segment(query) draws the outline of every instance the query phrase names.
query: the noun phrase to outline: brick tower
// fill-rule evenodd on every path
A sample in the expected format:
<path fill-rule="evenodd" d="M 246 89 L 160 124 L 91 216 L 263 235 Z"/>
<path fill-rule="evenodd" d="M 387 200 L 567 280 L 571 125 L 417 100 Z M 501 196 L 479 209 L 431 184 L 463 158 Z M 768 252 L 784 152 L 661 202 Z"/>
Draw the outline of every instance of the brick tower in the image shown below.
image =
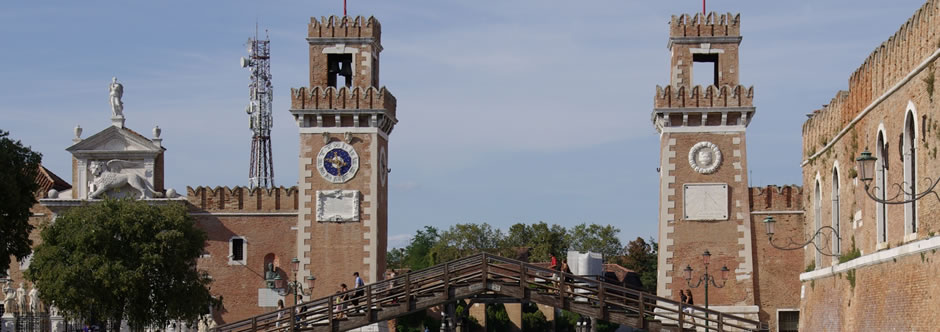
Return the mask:
<path fill-rule="evenodd" d="M 721 279 L 720 269 L 725 265 L 731 270 L 724 288 L 710 288 L 709 301 L 712 309 L 742 314 L 756 318 L 754 261 L 749 206 L 746 155 L 746 129 L 756 111 L 752 104 L 753 89 L 739 85 L 738 47 L 741 41 L 739 15 L 704 15 L 671 17 L 669 47 L 671 54 L 671 69 L 670 84 L 665 87 L 657 86 L 652 121 L 661 138 L 659 229 L 660 246 L 657 294 L 679 300 L 678 290 L 689 288 L 683 269 L 691 265 L 693 286 L 704 271 L 702 255 L 706 249 L 711 252 L 710 273 Z M 694 70 L 707 76 L 707 86 L 692 86 L 693 66 L 705 66 L 705 71 Z M 705 305 L 704 287 L 692 288 L 696 305 Z"/>
<path fill-rule="evenodd" d="M 300 278 L 313 274 L 317 279 L 313 296 L 318 297 L 334 293 L 341 282 L 353 287 L 353 272 L 359 272 L 367 284 L 381 279 L 385 270 L 387 238 L 387 159 L 388 137 L 396 123 L 396 98 L 379 84 L 379 54 L 382 50 L 380 23 L 374 18 L 332 16 L 311 20 L 308 26 L 308 41 L 310 53 L 310 86 L 291 90 L 291 110 L 300 132 L 299 181 L 300 199 L 297 230 L 297 255 L 302 265 Z"/>

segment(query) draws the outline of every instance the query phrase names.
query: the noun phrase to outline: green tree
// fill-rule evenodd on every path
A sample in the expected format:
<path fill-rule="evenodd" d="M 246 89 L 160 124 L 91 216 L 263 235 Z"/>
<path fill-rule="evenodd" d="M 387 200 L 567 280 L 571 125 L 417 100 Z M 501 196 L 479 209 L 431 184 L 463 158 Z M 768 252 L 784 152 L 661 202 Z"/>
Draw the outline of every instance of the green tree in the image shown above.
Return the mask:
<path fill-rule="evenodd" d="M 624 256 L 617 258 L 616 263 L 634 271 L 639 275 L 644 290 L 648 292 L 655 292 L 657 281 L 658 245 L 651 237 L 647 243 L 642 237 L 638 237 L 626 245 Z"/>
<path fill-rule="evenodd" d="M 37 247 L 26 275 L 40 290 L 39 297 L 46 303 L 53 303 L 62 310 L 71 314 L 92 319 L 110 320 L 111 324 L 119 324 L 122 319 L 127 320 L 131 327 L 138 328 L 153 324 L 164 324 L 170 320 L 195 321 L 200 315 L 208 312 L 209 305 L 217 303 L 211 298 L 208 287 L 210 280 L 207 275 L 196 270 L 196 260 L 203 251 L 207 237 L 204 231 L 197 229 L 183 204 L 151 205 L 144 202 L 126 199 L 122 200 L 107 200 L 98 204 L 75 207 L 61 214 L 56 221 L 41 231 L 42 243 Z"/>
<path fill-rule="evenodd" d="M 407 247 L 404 250 L 402 259 L 405 266 L 415 270 L 426 268 L 432 266 L 431 253 L 432 249 L 439 240 L 439 232 L 437 228 L 429 226 L 425 226 L 424 230 L 418 230 Z"/>
<path fill-rule="evenodd" d="M 583 223 L 576 226 L 567 232 L 567 241 L 571 250 L 597 252 L 603 254 L 605 262 L 622 255 L 623 247 L 618 237 L 620 230 L 612 225 L 602 226 L 595 224 L 587 224 Z"/>
<path fill-rule="evenodd" d="M 566 239 L 566 231 L 564 227 L 554 224 L 550 226 L 544 222 L 529 225 L 518 223 L 511 226 L 503 240 L 501 247 L 501 255 L 508 257 L 512 257 L 515 253 L 514 248 L 530 248 L 530 261 L 535 262 L 541 262 L 548 261 L 552 254 L 561 257 L 568 246 Z"/>
<path fill-rule="evenodd" d="M 485 252 L 494 254 L 498 252 L 500 243 L 503 241 L 503 235 L 501 231 L 486 223 L 480 224 L 468 224 L 456 224 L 440 235 L 439 240 L 432 248 L 431 252 L 433 264 L 437 264 L 478 253 Z"/>
<path fill-rule="evenodd" d="M 34 227 L 29 224 L 30 208 L 37 203 L 36 192 L 39 188 L 36 178 L 41 163 L 41 155 L 22 145 L 20 141 L 8 138 L 9 133 L 0 129 L 0 192 L 4 196 L 0 201 L 0 275 L 11 262 L 11 256 L 20 261 L 31 253 L 32 241 L 28 238 Z"/>

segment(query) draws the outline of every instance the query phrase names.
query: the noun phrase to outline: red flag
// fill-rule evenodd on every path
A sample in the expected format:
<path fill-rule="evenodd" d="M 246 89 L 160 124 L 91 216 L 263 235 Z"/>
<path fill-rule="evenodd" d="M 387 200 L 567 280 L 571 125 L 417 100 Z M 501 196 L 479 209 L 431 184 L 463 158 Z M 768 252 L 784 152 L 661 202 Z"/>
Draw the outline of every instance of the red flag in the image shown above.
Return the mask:
<path fill-rule="evenodd" d="M 703 16 L 706 15 L 706 0 L 703 0 L 702 3 L 703 12 Z"/>
<path fill-rule="evenodd" d="M 344 12 L 344 16 L 347 16 L 347 9 L 346 0 L 344 0 L 344 8 L 343 6 Z M 703 1 L 704 3 L 704 0 Z"/>

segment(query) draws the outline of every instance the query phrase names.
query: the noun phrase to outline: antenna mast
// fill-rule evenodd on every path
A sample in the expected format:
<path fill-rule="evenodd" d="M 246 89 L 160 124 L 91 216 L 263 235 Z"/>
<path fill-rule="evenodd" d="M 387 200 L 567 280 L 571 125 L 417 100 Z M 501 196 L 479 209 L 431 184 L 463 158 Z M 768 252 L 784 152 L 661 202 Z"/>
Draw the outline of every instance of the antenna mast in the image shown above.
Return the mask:
<path fill-rule="evenodd" d="M 256 32 L 254 38 L 250 38 L 247 43 L 249 56 L 241 58 L 241 66 L 250 69 L 251 82 L 249 86 L 250 101 L 246 111 L 250 118 L 250 129 L 252 133 L 249 176 L 249 187 L 253 189 L 258 187 L 269 188 L 274 188 L 274 177 L 273 162 L 270 133 L 273 126 L 272 108 L 273 96 L 272 77 L 270 69 L 270 41 L 268 37 L 263 40 L 259 40 L 256 27 Z"/>

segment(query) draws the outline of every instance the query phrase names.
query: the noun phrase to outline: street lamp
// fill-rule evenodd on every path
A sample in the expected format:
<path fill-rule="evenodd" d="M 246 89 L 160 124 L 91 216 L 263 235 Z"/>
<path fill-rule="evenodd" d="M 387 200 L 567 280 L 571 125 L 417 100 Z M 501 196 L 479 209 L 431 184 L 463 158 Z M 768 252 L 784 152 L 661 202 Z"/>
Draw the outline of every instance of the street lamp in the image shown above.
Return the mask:
<path fill-rule="evenodd" d="M 775 223 L 777 222 L 773 216 L 768 216 L 763 219 L 766 228 L 766 232 L 770 244 L 775 248 L 782 250 L 795 250 L 800 249 L 812 244 L 816 251 L 823 255 L 830 256 L 840 256 L 824 250 L 828 247 L 828 238 L 825 235 L 824 230 L 827 230 L 835 235 L 837 239 L 841 240 L 839 233 L 836 229 L 830 226 L 823 226 L 816 230 L 815 234 L 805 242 L 801 243 L 796 242 L 791 238 L 786 239 L 788 243 L 782 246 L 774 243 Z M 825 246 L 821 246 L 816 243 L 815 239 L 820 236 L 827 241 L 827 245 Z"/>
<path fill-rule="evenodd" d="M 904 204 L 916 201 L 932 193 L 940 201 L 940 196 L 933 190 L 940 182 L 940 177 L 935 181 L 928 177 L 924 177 L 927 183 L 931 183 L 925 191 L 919 193 L 915 193 L 913 184 L 909 184 L 903 182 L 904 185 L 897 183 L 892 184 L 898 189 L 895 195 L 890 198 L 879 198 L 872 194 L 870 190 L 870 184 L 874 175 L 874 168 L 877 157 L 873 157 L 867 149 L 856 159 L 859 178 L 863 181 L 866 193 L 870 199 L 876 202 L 884 204 Z M 886 188 L 879 188 L 877 185 L 873 187 L 885 190 L 883 196 L 887 196 L 887 192 Z M 898 199 L 902 194 L 910 198 L 904 199 Z M 910 187 L 910 192 L 904 188 L 905 185 Z"/>
<path fill-rule="evenodd" d="M 709 274 L 708 269 L 710 262 L 711 253 L 707 250 L 705 250 L 702 256 L 705 271 L 703 275 L 699 277 L 698 282 L 694 285 L 691 283 L 693 270 L 689 264 L 684 270 L 687 283 L 690 288 L 697 288 L 704 283 L 705 297 L 705 308 L 709 309 L 709 283 L 714 287 L 719 288 L 723 288 L 725 285 L 730 271 L 727 266 L 723 266 L 720 271 L 721 283 L 720 285 L 716 283 L 716 280 L 714 275 Z M 706 327 L 708 323 L 706 319 Z"/>
<path fill-rule="evenodd" d="M 306 277 L 305 279 L 307 284 L 305 289 L 304 285 L 297 278 L 297 273 L 300 269 L 300 260 L 295 257 L 291 261 L 291 267 L 293 274 L 293 280 L 288 282 L 286 288 L 281 295 L 284 295 L 292 293 L 294 296 L 294 305 L 297 306 L 297 296 L 300 294 L 309 294 L 313 289 L 316 278 L 312 275 Z"/>

